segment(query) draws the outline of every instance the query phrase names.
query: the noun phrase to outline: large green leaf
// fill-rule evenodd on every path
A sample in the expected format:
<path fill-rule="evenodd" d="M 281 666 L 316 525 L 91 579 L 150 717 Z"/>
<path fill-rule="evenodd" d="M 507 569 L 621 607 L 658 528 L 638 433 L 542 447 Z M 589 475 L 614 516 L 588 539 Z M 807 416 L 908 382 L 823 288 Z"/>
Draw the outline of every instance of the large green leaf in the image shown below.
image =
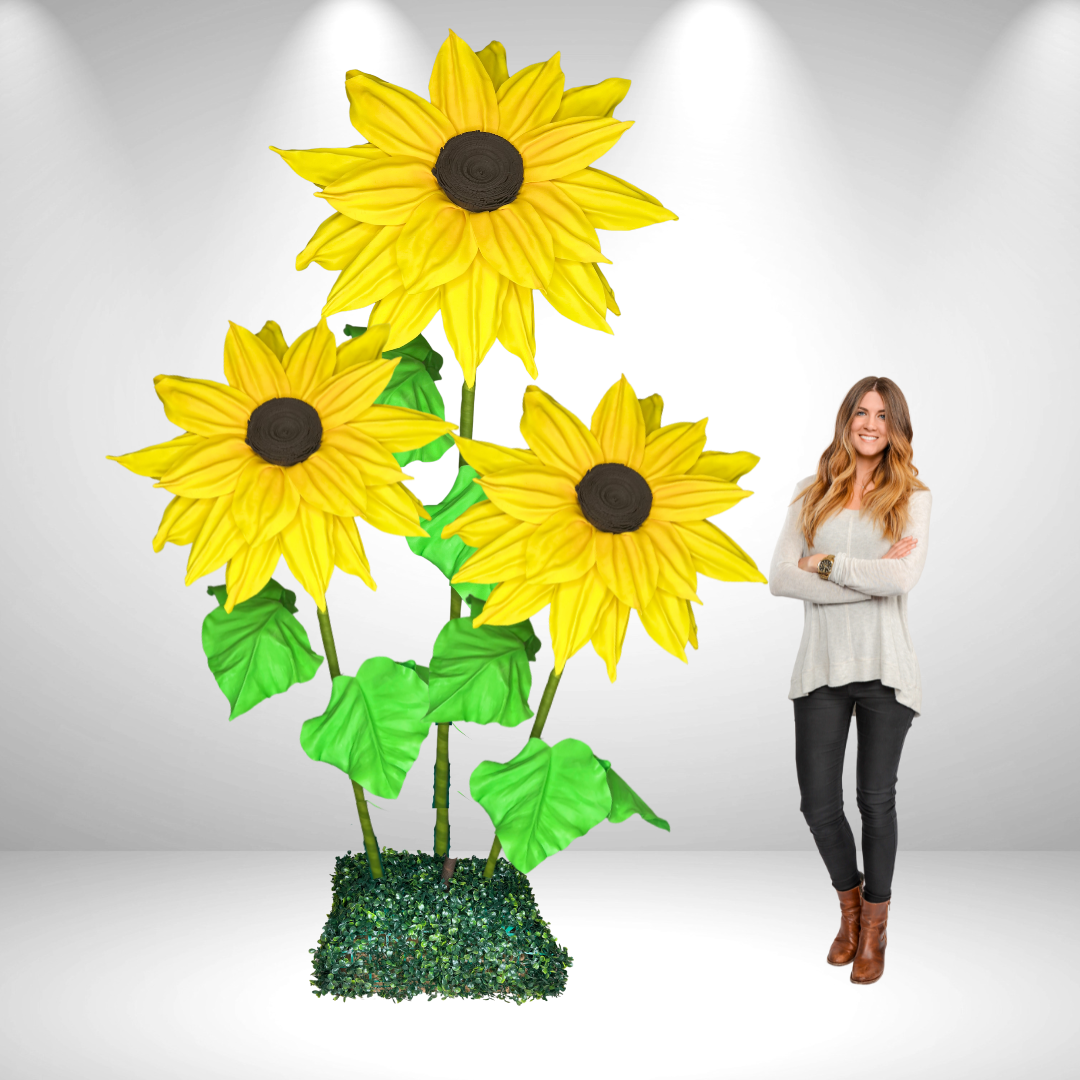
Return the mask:
<path fill-rule="evenodd" d="M 202 627 L 202 643 L 209 667 L 231 707 L 230 721 L 269 697 L 285 691 L 294 684 L 311 680 L 324 659 L 311 650 L 306 630 L 293 613 L 297 610 L 294 593 L 271 579 L 257 595 L 235 606 L 230 614 L 223 609 L 227 594 L 226 585 L 211 586 L 206 590 L 218 600 L 219 607 L 207 614 Z"/>
<path fill-rule="evenodd" d="M 430 668 L 430 721 L 437 723 L 468 721 L 483 724 L 498 723 L 511 728 L 534 715 L 528 704 L 531 677 L 529 648 L 539 643 L 529 622 L 509 627 L 484 625 L 474 629 L 470 618 L 457 618 L 446 622 L 435 643 Z"/>
<path fill-rule="evenodd" d="M 636 813 L 649 823 L 670 832 L 670 823 L 655 814 L 633 789 L 611 768 L 611 762 L 604 759 L 596 758 L 606 771 L 608 784 L 612 798 L 611 810 L 607 819 L 613 823 L 620 823 Z"/>
<path fill-rule="evenodd" d="M 441 419 L 445 419 L 444 402 L 434 383 L 442 377 L 439 373 L 443 362 L 441 355 L 433 350 L 421 334 L 400 348 L 385 351 L 382 355 L 387 358 L 401 357 L 389 382 L 376 399 L 375 404 L 409 408 L 437 415 Z M 428 462 L 437 460 L 455 444 L 448 433 L 419 448 L 398 452 L 393 455 L 401 467 L 417 460 Z M 360 337 L 367 328 L 347 325 L 344 332 L 351 337 Z"/>
<path fill-rule="evenodd" d="M 300 739 L 301 745 L 310 758 L 336 766 L 374 795 L 384 798 L 396 798 L 429 730 L 427 685 L 415 667 L 382 656 L 364 661 L 355 677 L 339 676 L 334 679 L 330 702 L 323 715 L 303 722 Z"/>
<path fill-rule="evenodd" d="M 429 537 L 408 537 L 407 541 L 412 551 L 431 562 L 449 579 L 453 577 L 476 549 L 467 545 L 457 536 L 441 539 L 441 530 L 454 521 L 471 506 L 487 498 L 481 487 L 472 481 L 481 474 L 466 464 L 459 468 L 454 484 L 449 493 L 439 504 L 425 506 L 432 519 L 421 523 Z M 470 595 L 479 600 L 485 600 L 495 588 L 495 584 L 460 583 L 452 586 L 466 601 Z"/>
<path fill-rule="evenodd" d="M 570 737 L 550 747 L 540 738 L 530 738 L 520 753 L 509 763 L 482 761 L 470 776 L 470 794 L 488 812 L 508 860 L 520 871 L 527 874 L 549 856 L 567 847 L 574 839 L 586 833 L 610 813 L 612 799 L 604 768 L 586 744 Z"/>

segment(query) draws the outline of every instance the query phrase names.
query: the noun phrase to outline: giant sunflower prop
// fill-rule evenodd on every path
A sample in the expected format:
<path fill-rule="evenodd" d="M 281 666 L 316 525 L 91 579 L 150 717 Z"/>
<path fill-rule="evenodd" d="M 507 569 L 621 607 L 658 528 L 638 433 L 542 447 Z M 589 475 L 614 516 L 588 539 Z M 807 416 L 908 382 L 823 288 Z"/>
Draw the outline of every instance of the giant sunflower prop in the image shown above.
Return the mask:
<path fill-rule="evenodd" d="M 390 327 L 378 325 L 338 348 L 324 320 L 287 346 L 276 323 L 268 323 L 258 336 L 233 323 L 225 339 L 224 368 L 228 384 L 161 374 L 153 380 L 168 419 L 186 432 L 172 440 L 112 458 L 135 473 L 150 477 L 175 496 L 165 511 L 152 546 L 159 552 L 166 542 L 190 546 L 186 585 L 226 564 L 227 612 L 262 590 L 283 554 L 292 573 L 323 611 L 326 590 L 335 565 L 376 588 L 354 516 L 390 534 L 426 536 L 418 521 L 430 515 L 401 481 L 407 479 L 392 454 L 422 446 L 455 427 L 435 416 L 409 409 L 374 404 L 400 360 L 381 358 Z"/>
<path fill-rule="evenodd" d="M 483 583 L 499 582 L 473 626 L 517 624 L 550 603 L 550 630 L 557 675 L 569 658 L 590 640 L 614 681 L 631 608 L 636 610 L 648 634 L 667 651 L 685 661 L 685 644 L 698 645 L 690 601 L 697 602 L 697 573 L 728 581 L 766 581 L 749 555 L 707 519 L 752 494 L 735 483 L 760 460 L 751 453 L 704 452 L 706 421 L 660 425 L 662 402 L 658 395 L 640 402 L 624 376 L 604 394 L 589 427 L 537 387 L 527 387 L 520 429 L 530 449 L 518 450 L 457 437 L 463 458 L 482 475 L 477 481 L 489 499 L 476 504 L 442 532 L 478 549 L 452 580 Z"/>
<path fill-rule="evenodd" d="M 611 288 L 597 264 L 609 262 L 601 252 L 595 228 L 626 230 L 677 218 L 654 197 L 590 164 L 612 147 L 631 123 L 614 120 L 613 112 L 628 90 L 630 81 L 615 78 L 565 91 L 558 55 L 508 76 L 504 46 L 494 41 L 478 54 L 452 31 L 438 53 L 429 84 L 430 102 L 409 91 L 354 69 L 345 75 L 351 121 L 368 143 L 335 149 L 276 150 L 299 175 L 323 188 L 318 194 L 337 211 L 321 225 L 297 259 L 298 270 L 313 262 L 340 273 L 323 310 L 324 316 L 376 303 L 370 322 L 392 324 L 388 347 L 395 348 L 418 334 L 440 308 L 447 336 L 471 388 L 476 368 L 497 338 L 536 378 L 533 291 L 538 289 L 559 313 L 581 324 L 610 333 L 605 312 L 619 313 Z"/>

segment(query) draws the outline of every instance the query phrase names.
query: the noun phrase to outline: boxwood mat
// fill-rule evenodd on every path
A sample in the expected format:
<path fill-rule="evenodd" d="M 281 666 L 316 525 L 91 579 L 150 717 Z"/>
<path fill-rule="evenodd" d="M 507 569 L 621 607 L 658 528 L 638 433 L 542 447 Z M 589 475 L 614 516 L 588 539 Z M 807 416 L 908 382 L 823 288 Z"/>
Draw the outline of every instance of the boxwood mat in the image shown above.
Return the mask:
<path fill-rule="evenodd" d="M 497 998 L 518 1003 L 562 994 L 572 960 L 541 917 L 527 877 L 501 858 L 493 878 L 484 881 L 485 858 L 460 858 L 448 883 L 441 882 L 443 859 L 418 852 L 414 854 L 387 849 L 382 850 L 383 879 L 372 879 L 364 853 L 337 856 L 332 881 L 332 907 L 313 957 L 313 994 L 338 998 L 379 996 L 401 1002 L 426 993 L 429 1001 L 437 997 Z"/>

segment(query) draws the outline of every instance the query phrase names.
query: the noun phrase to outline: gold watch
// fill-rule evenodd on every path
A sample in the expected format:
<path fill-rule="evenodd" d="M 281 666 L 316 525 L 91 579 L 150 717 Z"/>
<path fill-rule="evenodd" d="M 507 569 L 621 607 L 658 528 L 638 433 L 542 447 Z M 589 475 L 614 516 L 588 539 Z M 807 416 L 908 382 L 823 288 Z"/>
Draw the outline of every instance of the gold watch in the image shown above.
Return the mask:
<path fill-rule="evenodd" d="M 834 564 L 835 555 L 825 555 L 819 561 L 817 569 L 818 576 L 823 580 L 828 580 Z"/>

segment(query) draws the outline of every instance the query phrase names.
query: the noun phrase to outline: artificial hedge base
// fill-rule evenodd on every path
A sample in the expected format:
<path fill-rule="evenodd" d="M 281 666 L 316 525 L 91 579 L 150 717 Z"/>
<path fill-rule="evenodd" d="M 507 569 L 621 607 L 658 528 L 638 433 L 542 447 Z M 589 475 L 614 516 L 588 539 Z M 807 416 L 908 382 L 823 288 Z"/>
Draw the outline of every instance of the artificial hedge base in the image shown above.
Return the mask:
<path fill-rule="evenodd" d="M 383 879 L 373 879 L 364 853 L 337 856 L 332 881 L 333 905 L 313 957 L 314 995 L 338 998 L 379 996 L 401 1002 L 426 993 L 429 1001 L 436 997 L 497 998 L 518 1003 L 562 994 L 572 960 L 564 947 L 559 946 L 541 917 L 527 877 L 501 858 L 492 879 L 483 879 L 484 858 L 460 858 L 448 883 L 441 882 L 443 859 L 422 853 L 399 852 L 389 848 L 382 850 Z"/>

